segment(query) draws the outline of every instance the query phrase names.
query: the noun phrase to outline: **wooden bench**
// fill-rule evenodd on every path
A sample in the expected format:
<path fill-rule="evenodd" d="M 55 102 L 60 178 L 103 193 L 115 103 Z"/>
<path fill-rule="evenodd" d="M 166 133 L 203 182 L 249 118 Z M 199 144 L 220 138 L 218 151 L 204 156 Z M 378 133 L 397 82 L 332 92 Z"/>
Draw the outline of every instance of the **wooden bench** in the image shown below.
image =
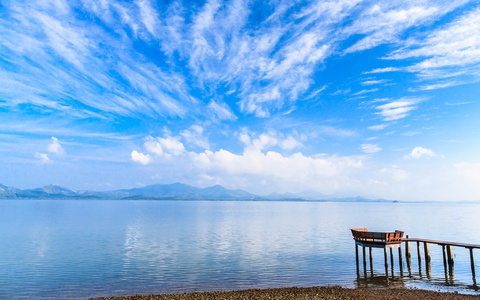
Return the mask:
<path fill-rule="evenodd" d="M 383 248 L 389 246 L 396 246 L 402 244 L 403 236 L 404 232 L 397 230 L 394 232 L 369 232 L 367 228 L 357 228 L 355 229 L 351 229 L 352 234 L 356 244 L 360 245 L 364 247 L 378 247 Z"/>

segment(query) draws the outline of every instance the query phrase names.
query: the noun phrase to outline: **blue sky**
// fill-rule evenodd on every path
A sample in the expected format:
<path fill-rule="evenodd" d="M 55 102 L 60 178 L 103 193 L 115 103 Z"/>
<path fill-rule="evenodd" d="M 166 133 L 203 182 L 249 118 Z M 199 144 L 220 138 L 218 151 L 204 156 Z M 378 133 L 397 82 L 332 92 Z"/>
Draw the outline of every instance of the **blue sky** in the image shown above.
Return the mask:
<path fill-rule="evenodd" d="M 202 187 L 218 184 L 263 195 L 273 192 L 298 192 L 309 190 L 335 197 L 354 196 L 407 200 L 480 200 L 480 4 L 476 1 L 205 1 L 159 1 L 67 0 L 7 1 L 0 4 L 0 183 L 21 188 L 31 188 L 54 183 L 74 189 L 106 190 L 137 187 L 157 183 L 182 182 Z"/>

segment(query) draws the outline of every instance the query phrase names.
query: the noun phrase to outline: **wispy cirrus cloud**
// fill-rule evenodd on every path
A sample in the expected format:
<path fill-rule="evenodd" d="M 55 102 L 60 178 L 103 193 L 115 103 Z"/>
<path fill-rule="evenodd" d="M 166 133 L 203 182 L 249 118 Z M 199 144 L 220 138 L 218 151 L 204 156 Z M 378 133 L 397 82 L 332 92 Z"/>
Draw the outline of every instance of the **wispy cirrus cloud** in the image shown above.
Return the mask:
<path fill-rule="evenodd" d="M 392 121 L 402 119 L 408 116 L 410 112 L 417 108 L 416 104 L 424 100 L 420 98 L 403 98 L 401 99 L 395 100 L 385 104 L 379 105 L 374 108 L 380 111 L 376 113 L 381 115 L 384 121 Z"/>
<path fill-rule="evenodd" d="M 395 51 L 385 58 L 392 59 L 420 58 L 419 62 L 409 66 L 406 70 L 417 73 L 420 78 L 429 79 L 441 79 L 449 77 L 458 78 L 447 82 L 435 83 L 425 85 L 420 89 L 434 89 L 443 88 L 469 82 L 480 80 L 479 71 L 480 55 L 480 38 L 478 34 L 480 30 L 480 9 L 478 8 L 466 13 L 458 19 L 438 29 L 434 30 L 425 37 L 421 38 L 414 37 L 404 41 L 405 47 Z"/>

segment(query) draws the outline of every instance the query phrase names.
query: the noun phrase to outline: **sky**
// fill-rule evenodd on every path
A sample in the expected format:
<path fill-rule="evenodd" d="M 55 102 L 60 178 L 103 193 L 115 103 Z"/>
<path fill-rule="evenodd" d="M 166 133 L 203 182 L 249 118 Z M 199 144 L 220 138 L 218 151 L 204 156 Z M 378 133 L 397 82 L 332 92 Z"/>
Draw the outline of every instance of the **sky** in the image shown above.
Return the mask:
<path fill-rule="evenodd" d="M 178 182 L 204 187 L 219 184 L 230 189 L 241 189 L 257 194 L 311 191 L 329 197 L 358 196 L 408 201 L 480 201 L 480 3 L 476 1 L 372 1 L 350 0 L 320 1 L 166 1 L 144 0 L 123 1 L 105 0 L 4 0 L 0 4 L 0 184 L 24 189 L 56 184 L 76 190 L 109 190 Z"/>

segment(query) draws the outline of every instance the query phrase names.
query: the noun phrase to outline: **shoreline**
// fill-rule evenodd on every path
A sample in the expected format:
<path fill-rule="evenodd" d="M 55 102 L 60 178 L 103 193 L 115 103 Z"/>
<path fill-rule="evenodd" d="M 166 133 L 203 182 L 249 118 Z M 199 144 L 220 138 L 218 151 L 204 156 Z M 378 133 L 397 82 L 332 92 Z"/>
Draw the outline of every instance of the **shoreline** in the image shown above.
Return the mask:
<path fill-rule="evenodd" d="M 185 300 L 201 299 L 203 300 L 212 299 L 227 299 L 231 300 L 250 299 L 297 299 L 301 300 L 324 299 L 422 299 L 453 299 L 457 300 L 472 299 L 480 299 L 480 295 L 472 295 L 460 294 L 456 292 L 443 292 L 411 288 L 346 288 L 338 286 L 323 286 L 319 287 L 311 287 L 301 288 L 297 287 L 265 289 L 254 289 L 231 291 L 199 292 L 175 294 L 141 295 L 131 296 L 109 297 L 92 298 L 92 299 L 113 300 Z"/>

